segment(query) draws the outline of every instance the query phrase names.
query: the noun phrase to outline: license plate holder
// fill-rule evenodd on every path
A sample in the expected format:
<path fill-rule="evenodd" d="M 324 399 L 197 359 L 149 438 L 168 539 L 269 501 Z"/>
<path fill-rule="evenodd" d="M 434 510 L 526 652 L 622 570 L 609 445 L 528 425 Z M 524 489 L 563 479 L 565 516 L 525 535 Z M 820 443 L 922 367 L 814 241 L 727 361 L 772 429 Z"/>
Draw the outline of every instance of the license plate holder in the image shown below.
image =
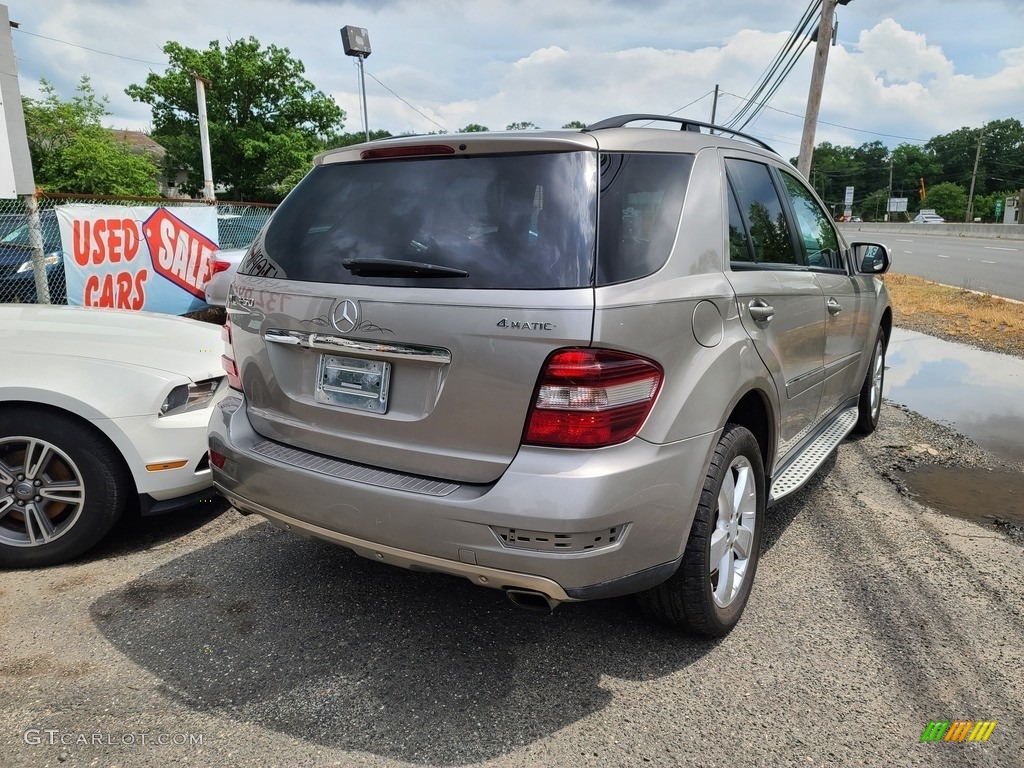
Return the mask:
<path fill-rule="evenodd" d="M 374 413 L 383 413 L 387 412 L 391 370 L 391 363 L 373 359 L 324 354 L 319 359 L 314 399 L 318 402 L 339 407 Z"/>

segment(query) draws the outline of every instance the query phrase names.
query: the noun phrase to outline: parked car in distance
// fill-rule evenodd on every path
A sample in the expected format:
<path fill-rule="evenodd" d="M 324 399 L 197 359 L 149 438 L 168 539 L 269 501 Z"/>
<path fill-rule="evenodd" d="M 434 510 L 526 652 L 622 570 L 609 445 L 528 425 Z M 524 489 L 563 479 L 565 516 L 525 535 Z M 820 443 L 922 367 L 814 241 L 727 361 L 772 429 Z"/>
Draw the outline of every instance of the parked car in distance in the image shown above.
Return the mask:
<path fill-rule="evenodd" d="M 206 447 L 207 426 L 213 406 L 224 395 L 220 329 L 208 323 L 153 313 L 38 305 L 0 304 L 0 507 L 0 567 L 48 566 L 76 558 L 98 542 L 130 504 L 138 504 L 142 515 L 167 512 L 213 497 Z"/>
<path fill-rule="evenodd" d="M 217 249 L 211 257 L 211 276 L 205 286 L 205 299 L 208 305 L 218 307 L 225 307 L 229 289 L 238 267 L 247 250 L 246 248 Z"/>
<path fill-rule="evenodd" d="M 36 299 L 35 273 L 32 266 L 30 233 L 28 219 L 24 217 L 22 222 L 0 238 L 0 302 L 14 302 L 35 303 Z M 40 211 L 39 217 L 45 266 L 51 301 L 54 305 L 66 303 L 66 288 L 63 261 L 64 256 L 56 213 L 53 209 Z"/>
<path fill-rule="evenodd" d="M 285 529 L 326 539 L 382 563 L 451 574 L 506 592 L 514 603 L 532 608 L 637 593 L 646 612 L 670 626 L 706 636 L 724 636 L 739 620 L 752 588 L 767 507 L 801 488 L 851 431 L 871 432 L 878 422 L 892 310 L 880 277 L 891 265 L 885 245 L 845 241 L 822 202 L 785 159 L 751 136 L 674 117 L 626 114 L 577 130 L 400 137 L 328 151 L 286 198 L 238 268 L 227 306 L 225 366 L 232 391 L 210 421 L 210 454 L 215 486 L 240 512 L 260 514 Z M 633 125 L 655 121 L 674 129 Z"/>
<path fill-rule="evenodd" d="M 220 248 L 211 257 L 211 276 L 205 287 L 205 301 L 212 306 L 224 308 L 230 286 L 238 267 L 250 244 L 257 238 L 266 221 L 260 220 L 247 220 L 237 214 L 219 214 L 218 219 L 219 239 Z"/>
<path fill-rule="evenodd" d="M 912 219 L 912 223 L 943 223 L 945 222 L 944 218 L 937 214 L 934 209 L 923 209 Z"/>

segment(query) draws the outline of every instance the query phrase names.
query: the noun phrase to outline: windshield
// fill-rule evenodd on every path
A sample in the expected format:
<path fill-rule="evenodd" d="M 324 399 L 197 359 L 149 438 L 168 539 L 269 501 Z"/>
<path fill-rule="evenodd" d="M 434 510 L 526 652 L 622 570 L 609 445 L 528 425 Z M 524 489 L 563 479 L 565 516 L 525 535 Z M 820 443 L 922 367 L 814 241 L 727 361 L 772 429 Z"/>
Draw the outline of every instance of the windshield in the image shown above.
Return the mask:
<path fill-rule="evenodd" d="M 241 274 L 264 274 L 265 264 L 272 263 L 276 277 L 302 281 L 478 289 L 535 289 L 584 287 L 591 285 L 596 233 L 597 155 L 593 152 L 574 152 L 410 159 L 331 164 L 316 167 L 293 191 L 275 213 L 261 246 L 256 245 L 240 266 Z"/>
<path fill-rule="evenodd" d="M 55 215 L 41 214 L 40 219 L 40 225 L 43 243 L 45 248 L 52 244 L 59 243 L 59 231 Z M 24 223 L 2 237 L 0 241 L 3 245 L 8 245 L 28 247 L 31 245 L 30 238 L 30 232 L 28 224 Z"/>

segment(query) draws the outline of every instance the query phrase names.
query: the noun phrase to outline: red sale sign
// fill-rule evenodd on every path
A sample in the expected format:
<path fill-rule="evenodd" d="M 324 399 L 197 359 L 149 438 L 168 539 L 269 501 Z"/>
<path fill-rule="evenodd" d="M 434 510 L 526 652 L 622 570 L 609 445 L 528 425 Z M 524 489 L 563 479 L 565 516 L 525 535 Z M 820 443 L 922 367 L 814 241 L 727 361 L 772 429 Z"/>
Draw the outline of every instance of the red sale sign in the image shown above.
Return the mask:
<path fill-rule="evenodd" d="M 143 232 L 156 271 L 196 297 L 204 298 L 203 289 L 212 273 L 210 256 L 217 247 L 216 243 L 172 214 L 168 209 L 160 208 L 143 224 Z"/>

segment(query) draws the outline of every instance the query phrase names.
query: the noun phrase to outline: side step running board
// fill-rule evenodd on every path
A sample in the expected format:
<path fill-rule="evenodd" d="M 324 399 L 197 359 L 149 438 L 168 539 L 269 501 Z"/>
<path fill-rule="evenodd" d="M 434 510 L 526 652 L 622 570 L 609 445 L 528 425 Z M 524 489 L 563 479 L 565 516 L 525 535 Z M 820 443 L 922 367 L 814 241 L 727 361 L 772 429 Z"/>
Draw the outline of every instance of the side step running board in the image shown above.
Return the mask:
<path fill-rule="evenodd" d="M 841 412 L 816 438 L 805 446 L 800 453 L 773 482 L 768 503 L 773 503 L 794 492 L 804 485 L 853 429 L 858 419 L 858 409 L 854 407 Z"/>

